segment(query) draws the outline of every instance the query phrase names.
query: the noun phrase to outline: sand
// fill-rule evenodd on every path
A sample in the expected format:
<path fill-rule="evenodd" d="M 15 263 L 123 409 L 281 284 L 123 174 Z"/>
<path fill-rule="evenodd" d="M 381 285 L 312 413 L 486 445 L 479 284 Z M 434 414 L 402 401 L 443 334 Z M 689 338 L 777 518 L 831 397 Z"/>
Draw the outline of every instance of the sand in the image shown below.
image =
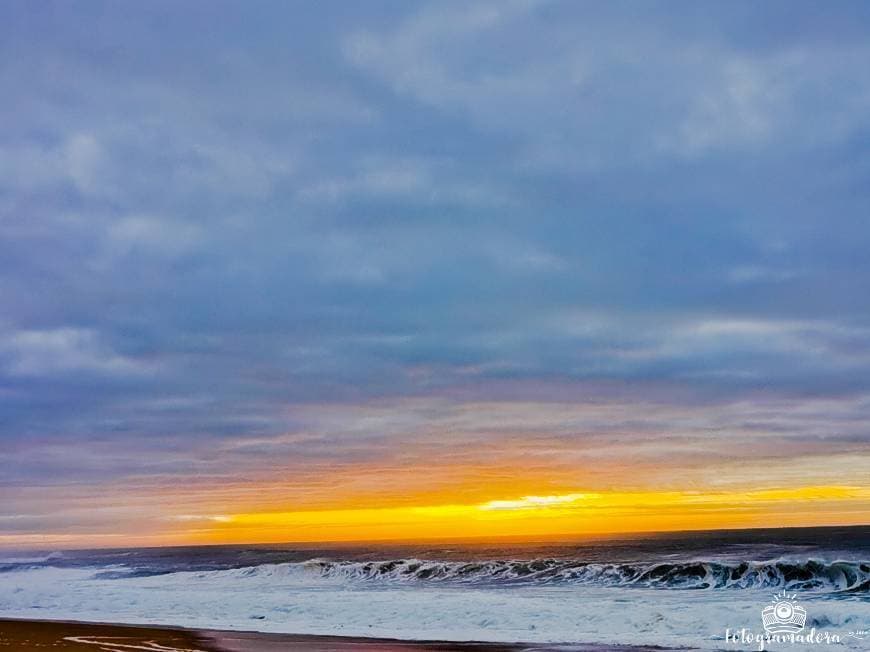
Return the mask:
<path fill-rule="evenodd" d="M 133 652 L 137 650 L 160 650 L 164 652 L 219 652 L 220 648 L 210 644 L 205 637 L 192 630 L 150 627 L 133 627 L 97 624 L 15 620 L 0 620 L 0 651 L 7 652 L 46 650 L 85 652 Z"/>
<path fill-rule="evenodd" d="M 610 647 L 578 645 L 540 645 L 528 644 L 462 643 L 431 641 L 405 641 L 371 638 L 258 633 L 254 632 L 204 631 L 165 627 L 150 627 L 72 622 L 0 619 L 0 652 L 137 652 L 277 652 L 281 651 L 342 652 L 410 652 L 433 651 L 456 652 L 544 652 L 551 651 L 594 652 L 599 650 L 640 652 L 646 648 Z"/>

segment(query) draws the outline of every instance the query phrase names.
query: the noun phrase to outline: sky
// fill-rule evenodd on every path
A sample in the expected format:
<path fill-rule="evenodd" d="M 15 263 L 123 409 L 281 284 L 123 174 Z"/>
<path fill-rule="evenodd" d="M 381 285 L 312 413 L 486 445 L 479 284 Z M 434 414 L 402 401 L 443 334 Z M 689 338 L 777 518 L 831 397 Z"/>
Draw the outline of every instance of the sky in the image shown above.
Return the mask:
<path fill-rule="evenodd" d="M 343 2 L 5 2 L 0 5 L 0 546 L 25 547 L 498 536 L 567 536 L 609 532 L 870 522 L 870 38 L 870 4 L 863 2 Z"/>

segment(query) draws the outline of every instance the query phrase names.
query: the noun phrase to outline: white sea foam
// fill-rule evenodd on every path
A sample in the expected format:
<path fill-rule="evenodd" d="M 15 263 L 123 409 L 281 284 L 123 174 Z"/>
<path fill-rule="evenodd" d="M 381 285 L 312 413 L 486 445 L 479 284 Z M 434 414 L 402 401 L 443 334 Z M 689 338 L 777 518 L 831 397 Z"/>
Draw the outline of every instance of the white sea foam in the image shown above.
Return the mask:
<path fill-rule="evenodd" d="M 559 584 L 502 586 L 455 585 L 436 582 L 356 582 L 345 573 L 323 572 L 319 561 L 294 564 L 274 564 L 227 570 L 170 573 L 161 575 L 100 578 L 95 569 L 42 567 L 21 569 L 0 574 L 0 615 L 10 617 L 64 619 L 300 633 L 460 640 L 645 644 L 723 648 L 725 628 L 761 631 L 760 611 L 771 599 L 770 591 L 757 589 L 727 590 L 663 590 L 655 588 Z M 807 625 L 843 634 L 843 649 L 866 649 L 867 642 L 844 636 L 850 631 L 870 629 L 870 602 L 860 596 L 852 599 L 811 598 L 803 601 L 808 613 Z M 797 650 L 801 647 L 790 645 L 784 649 Z"/>

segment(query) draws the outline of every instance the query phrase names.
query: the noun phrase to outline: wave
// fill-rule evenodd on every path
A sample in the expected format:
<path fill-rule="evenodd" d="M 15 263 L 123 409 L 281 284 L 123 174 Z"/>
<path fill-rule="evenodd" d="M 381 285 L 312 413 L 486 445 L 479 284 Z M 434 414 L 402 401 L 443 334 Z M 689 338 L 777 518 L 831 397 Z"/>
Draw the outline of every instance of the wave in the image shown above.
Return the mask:
<path fill-rule="evenodd" d="M 590 562 L 573 559 L 553 559 L 469 561 L 440 561 L 411 558 L 375 561 L 332 560 L 319 558 L 301 562 L 287 562 L 196 570 L 161 566 L 114 564 L 78 567 L 95 580 L 124 580 L 181 574 L 218 581 L 256 581 L 301 584 L 323 581 L 439 584 L 490 587 L 526 585 L 565 585 L 631 587 L 666 589 L 774 589 L 809 591 L 870 597 L 870 561 L 841 560 L 833 561 L 812 559 L 732 562 L 717 560 L 634 562 Z M 0 564 L 0 575 L 12 572 L 24 572 L 53 566 L 54 558 L 43 565 L 26 563 Z"/>
<path fill-rule="evenodd" d="M 55 551 L 44 555 L 23 557 L 8 557 L 0 556 L 0 565 L 6 565 L 10 566 L 15 565 L 35 565 L 57 560 L 63 558 L 63 553 L 59 551 Z"/>
<path fill-rule="evenodd" d="M 860 593 L 870 593 L 870 562 L 809 560 L 805 561 L 779 560 L 775 561 L 727 563 L 718 561 L 695 561 L 679 563 L 592 563 L 573 560 L 543 559 L 527 561 L 443 562 L 412 559 L 360 562 L 313 560 L 299 564 L 309 573 L 318 573 L 321 577 L 360 581 L 433 582 L 491 585 L 544 584 L 567 584 L 674 589 L 776 589 Z M 282 572 L 276 567 L 298 564 L 278 564 L 269 569 L 262 567 L 247 570 L 247 574 Z"/>
<path fill-rule="evenodd" d="M 27 570 L 40 567 L 57 561 L 63 558 L 63 552 L 52 552 L 43 556 L 20 557 L 0 557 L 0 573 L 5 573 L 14 571 Z"/>

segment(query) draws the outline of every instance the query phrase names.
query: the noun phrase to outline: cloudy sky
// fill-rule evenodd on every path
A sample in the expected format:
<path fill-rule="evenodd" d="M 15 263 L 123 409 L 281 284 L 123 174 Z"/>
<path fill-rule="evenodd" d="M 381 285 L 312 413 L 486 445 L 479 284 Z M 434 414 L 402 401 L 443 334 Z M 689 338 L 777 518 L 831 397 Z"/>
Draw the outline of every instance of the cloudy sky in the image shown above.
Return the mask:
<path fill-rule="evenodd" d="M 806 522 L 867 522 L 870 502 L 870 4 L 863 2 L 329 2 L 11 2 L 0 3 L 0 494 L 0 545 L 34 544 L 193 540 L 229 528 L 235 514 L 339 513 L 406 506 L 483 505 L 530 496 L 625 495 L 750 495 L 737 524 L 776 526 L 795 500 L 838 499 L 799 510 Z M 270 537 L 305 538 L 284 516 Z M 776 509 L 764 502 L 783 487 L 796 493 Z"/>

